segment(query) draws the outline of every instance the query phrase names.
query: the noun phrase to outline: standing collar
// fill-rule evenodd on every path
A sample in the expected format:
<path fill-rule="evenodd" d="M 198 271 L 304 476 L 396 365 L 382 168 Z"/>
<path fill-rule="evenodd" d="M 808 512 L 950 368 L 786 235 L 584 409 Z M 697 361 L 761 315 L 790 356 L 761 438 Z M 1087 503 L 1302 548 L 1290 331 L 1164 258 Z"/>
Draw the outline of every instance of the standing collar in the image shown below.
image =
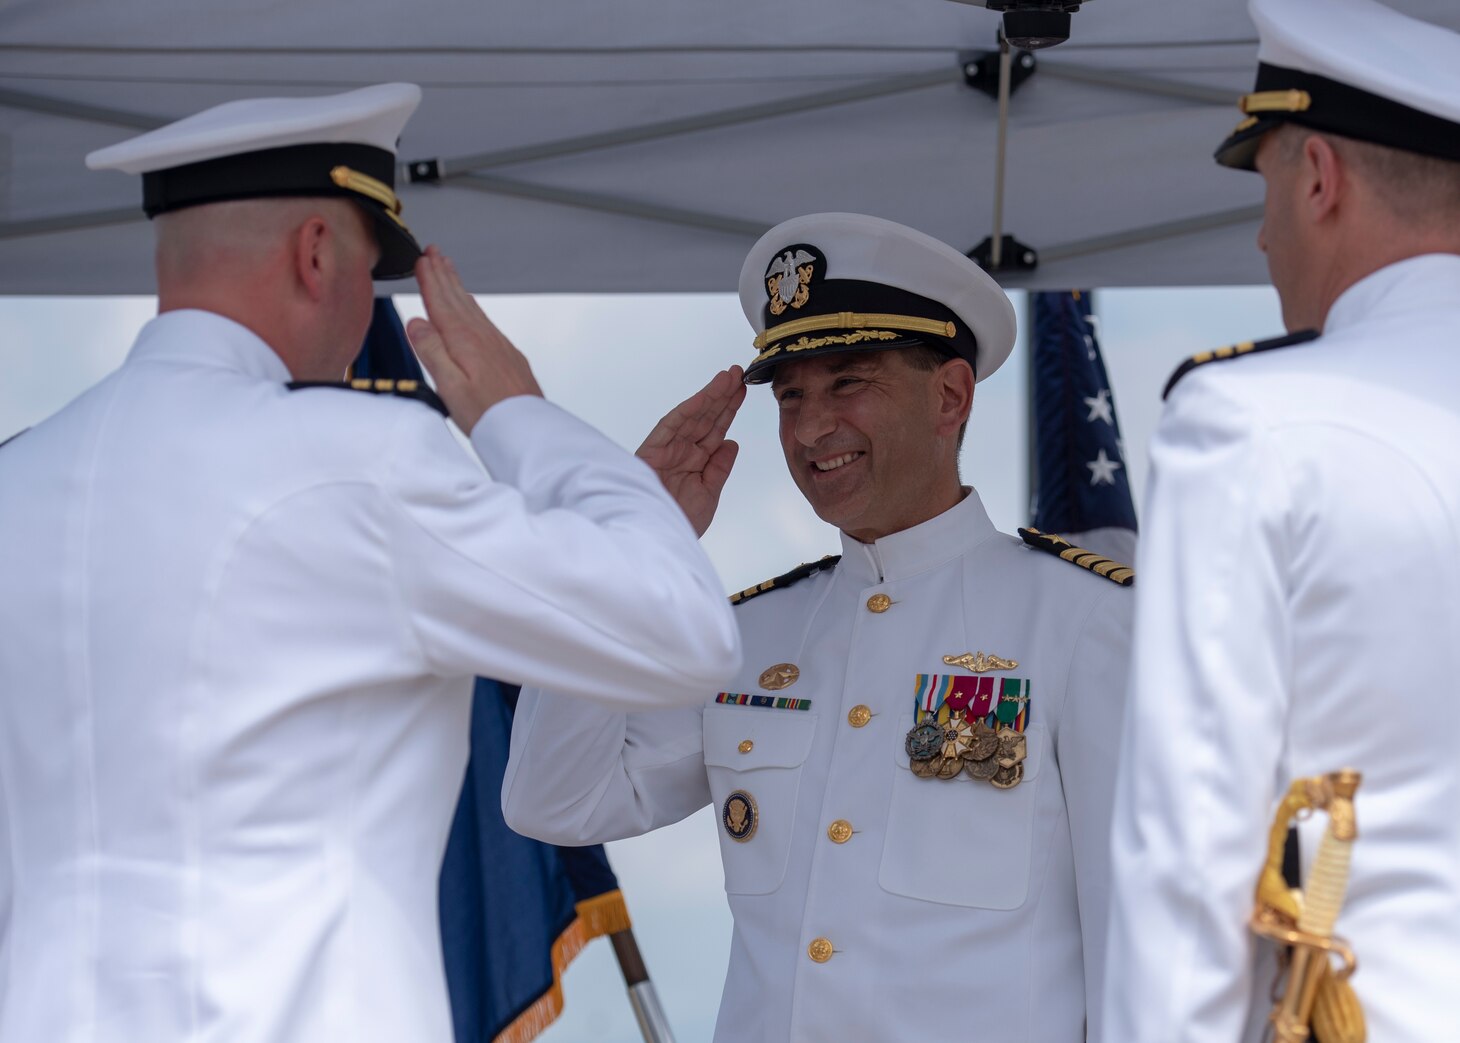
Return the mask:
<path fill-rule="evenodd" d="M 1384 267 L 1360 280 L 1343 292 L 1333 304 L 1325 320 L 1323 332 L 1329 334 L 1360 324 L 1377 316 L 1437 307 L 1453 307 L 1460 290 L 1460 254 L 1427 254 L 1409 258 Z"/>
<path fill-rule="evenodd" d="M 293 379 L 288 368 L 268 344 L 245 326 L 215 313 L 193 308 L 162 313 L 143 327 L 127 358 L 128 363 L 150 361 L 173 362 L 189 366 L 223 369 L 270 382 L 285 383 Z"/>
<path fill-rule="evenodd" d="M 861 542 L 843 532 L 841 536 L 843 554 L 839 569 L 864 584 L 904 578 L 930 569 L 961 556 L 996 532 L 976 491 L 969 487 L 964 497 L 957 505 L 923 523 L 879 539 L 869 544 Z"/>

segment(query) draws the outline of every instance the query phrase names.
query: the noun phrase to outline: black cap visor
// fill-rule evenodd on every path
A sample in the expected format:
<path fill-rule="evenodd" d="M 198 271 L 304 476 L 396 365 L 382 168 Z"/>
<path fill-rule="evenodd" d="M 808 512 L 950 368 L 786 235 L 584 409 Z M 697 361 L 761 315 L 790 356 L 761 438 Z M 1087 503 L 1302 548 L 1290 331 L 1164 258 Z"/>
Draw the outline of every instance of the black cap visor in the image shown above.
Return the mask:
<path fill-rule="evenodd" d="M 372 278 L 379 281 L 386 281 L 407 278 L 413 276 L 414 266 L 422 253 L 422 249 L 408 228 L 382 206 L 370 200 L 362 200 L 356 197 L 356 201 L 372 219 L 380 252 L 377 263 L 372 272 Z"/>
<path fill-rule="evenodd" d="M 864 353 L 922 346 L 929 346 L 948 352 L 947 346 L 931 338 L 926 340 L 913 335 L 899 335 L 891 339 L 860 339 L 850 343 L 844 341 L 867 331 L 851 330 L 831 331 L 818 337 L 802 338 L 801 341 L 817 345 L 809 347 L 800 346 L 800 342 L 792 342 L 780 351 L 769 357 L 760 358 L 746 369 L 744 380 L 745 384 L 762 384 L 773 381 L 777 365 L 831 354 Z M 949 357 L 954 357 L 950 350 Z"/>

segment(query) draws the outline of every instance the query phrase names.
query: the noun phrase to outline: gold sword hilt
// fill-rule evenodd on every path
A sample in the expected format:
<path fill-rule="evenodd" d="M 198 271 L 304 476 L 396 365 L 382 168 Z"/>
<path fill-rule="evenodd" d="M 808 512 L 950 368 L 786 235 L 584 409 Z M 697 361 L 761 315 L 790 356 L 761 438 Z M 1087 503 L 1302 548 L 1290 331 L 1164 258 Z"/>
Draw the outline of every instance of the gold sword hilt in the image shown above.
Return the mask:
<path fill-rule="evenodd" d="M 1353 800 L 1362 777 L 1356 770 L 1345 770 L 1295 781 L 1281 807 L 1271 835 L 1268 865 L 1259 881 L 1257 906 L 1251 923 L 1255 932 L 1293 947 L 1286 989 L 1271 1014 L 1275 1043 L 1303 1043 L 1310 1038 L 1310 1026 L 1316 1020 L 1328 1026 L 1321 1043 L 1363 1043 L 1365 1032 L 1362 1013 L 1347 981 L 1358 965 L 1350 946 L 1332 933 L 1347 890 L 1353 842 L 1358 836 Z M 1315 809 L 1325 810 L 1330 817 L 1300 897 L 1285 891 L 1279 896 L 1273 882 L 1274 866 L 1280 862 L 1280 844 L 1291 819 Z M 1343 966 L 1334 971 L 1328 954 L 1338 954 Z"/>

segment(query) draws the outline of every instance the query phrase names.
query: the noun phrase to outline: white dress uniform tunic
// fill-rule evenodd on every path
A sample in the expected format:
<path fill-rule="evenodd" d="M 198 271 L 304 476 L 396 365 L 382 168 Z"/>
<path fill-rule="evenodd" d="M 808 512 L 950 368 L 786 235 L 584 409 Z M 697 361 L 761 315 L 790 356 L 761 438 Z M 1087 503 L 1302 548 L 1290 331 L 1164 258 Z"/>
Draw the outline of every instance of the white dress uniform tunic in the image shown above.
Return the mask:
<path fill-rule="evenodd" d="M 1321 339 L 1192 371 L 1172 391 L 1152 446 L 1152 477 L 1141 540 L 1135 666 L 1117 809 L 1114 861 L 1115 911 L 1108 965 L 1113 968 L 1106 1038 L 1123 1043 L 1229 1043 L 1240 1038 L 1251 1006 L 1259 1024 L 1269 1006 L 1268 979 L 1253 980 L 1254 940 L 1246 926 L 1274 805 L 1293 779 L 1353 766 L 1363 773 L 1348 895 L 1335 932 L 1351 941 L 1361 965 L 1352 982 L 1365 1007 L 1373 1043 L 1456 1040 L 1455 986 L 1460 966 L 1460 650 L 1460 425 L 1460 256 L 1430 255 L 1389 266 L 1355 284 L 1331 307 Z M 1300 837 L 1304 858 L 1314 854 L 1324 821 L 1319 815 Z"/>
<path fill-rule="evenodd" d="M 556 843 L 583 844 L 645 833 L 713 803 L 719 813 L 725 885 L 736 926 L 715 1039 L 719 1042 L 974 1039 L 1069 1043 L 1083 1039 L 1088 1000 L 1096 1024 L 1107 888 L 1108 821 L 1125 678 L 1130 591 L 995 532 L 975 492 L 956 507 L 918 526 L 865 545 L 843 535 L 843 556 L 835 568 L 743 602 L 735 609 L 748 659 L 729 696 L 703 692 L 701 709 L 628 714 L 583 705 L 563 695 L 525 690 L 518 708 L 503 799 L 507 820 L 518 830 Z M 1028 681 L 1027 758 L 1022 782 L 1005 790 L 963 775 L 946 780 L 914 776 L 903 740 L 913 724 L 919 674 Z M 1006 670 L 976 675 L 943 660 L 979 652 L 1004 659 Z"/>
<path fill-rule="evenodd" d="M 739 664 L 733 618 L 683 516 L 648 469 L 580 422 L 538 398 L 513 397 L 488 410 L 471 437 L 494 482 L 461 449 L 438 414 L 420 403 L 332 389 L 286 390 L 289 373 L 268 346 L 244 327 L 205 311 L 178 311 L 151 321 L 121 368 L 61 412 L 0 450 L 0 843 L 0 1028 L 3 1043 L 232 1043 L 449 1041 L 452 1036 L 437 923 L 437 875 L 467 755 L 470 679 L 474 673 L 561 687 L 627 707 L 683 703 Z"/>

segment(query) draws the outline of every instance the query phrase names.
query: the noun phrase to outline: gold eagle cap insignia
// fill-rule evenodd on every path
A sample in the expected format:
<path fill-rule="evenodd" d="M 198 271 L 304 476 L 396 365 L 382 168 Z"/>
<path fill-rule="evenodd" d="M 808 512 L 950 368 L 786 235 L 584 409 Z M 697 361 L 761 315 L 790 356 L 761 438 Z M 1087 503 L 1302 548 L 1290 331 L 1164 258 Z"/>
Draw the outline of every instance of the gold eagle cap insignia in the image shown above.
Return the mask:
<path fill-rule="evenodd" d="M 810 285 L 818 258 L 804 249 L 788 250 L 773 260 L 766 273 L 766 286 L 769 299 L 769 309 L 772 315 L 781 315 L 789 308 L 798 309 L 806 304 L 810 295 Z"/>
<path fill-rule="evenodd" d="M 942 660 L 946 665 L 962 667 L 976 673 L 1018 669 L 1019 663 L 1015 660 L 1007 659 L 993 655 L 986 655 L 981 651 L 974 653 L 964 653 L 960 655 L 945 655 Z"/>

